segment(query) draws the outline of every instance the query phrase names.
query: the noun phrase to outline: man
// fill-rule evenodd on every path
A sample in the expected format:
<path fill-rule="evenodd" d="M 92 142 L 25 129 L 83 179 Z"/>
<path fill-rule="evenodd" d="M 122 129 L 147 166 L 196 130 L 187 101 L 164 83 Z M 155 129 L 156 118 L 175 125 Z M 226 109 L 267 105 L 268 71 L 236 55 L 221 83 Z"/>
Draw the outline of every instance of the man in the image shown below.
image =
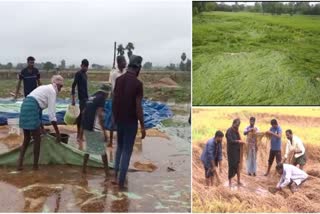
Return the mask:
<path fill-rule="evenodd" d="M 86 144 L 85 151 L 86 153 L 84 157 L 83 168 L 83 172 L 85 175 L 86 171 L 87 163 L 89 158 L 89 154 L 101 155 L 104 166 L 106 176 L 108 176 L 108 169 L 109 171 L 107 155 L 105 151 L 105 142 L 107 141 L 107 137 L 106 132 L 104 126 L 104 108 L 106 99 L 108 95 L 111 90 L 111 86 L 106 85 L 102 85 L 98 91 L 91 97 L 88 100 L 85 107 L 82 118 L 82 125 L 84 133 L 86 140 Z M 96 117 L 98 117 L 101 128 L 103 135 L 103 137 L 100 132 L 95 132 L 94 129 L 95 121 Z"/>
<path fill-rule="evenodd" d="M 117 128 L 117 147 L 115 165 L 115 178 L 114 183 L 118 185 L 121 189 L 124 188 L 125 179 L 133 149 L 138 126 L 138 121 L 140 122 L 141 136 L 143 140 L 146 134 L 144 124 L 142 103 L 143 93 L 143 83 L 137 78 L 141 70 L 142 56 L 132 56 L 126 73 L 123 75 L 117 78 L 114 92 L 112 108 L 113 108 L 113 114 Z"/>
<path fill-rule="evenodd" d="M 113 70 L 110 75 L 109 82 L 111 83 L 112 87 L 112 93 L 113 95 L 114 91 L 116 80 L 117 78 L 125 73 L 125 69 L 127 64 L 126 61 L 125 57 L 122 55 L 118 56 L 117 57 L 117 64 L 118 70 Z M 112 147 L 113 141 L 113 130 L 110 130 L 110 141 L 108 145 L 108 147 Z M 112 128 L 114 128 L 114 123 L 113 126 Z"/>
<path fill-rule="evenodd" d="M 288 164 L 279 163 L 276 167 L 276 170 L 281 176 L 279 183 L 278 183 L 276 188 L 277 190 L 278 191 L 282 189 L 287 186 L 289 186 L 289 187 L 292 192 L 296 192 L 299 186 L 308 178 L 308 174 L 303 171 L 295 166 Z"/>
<path fill-rule="evenodd" d="M 201 160 L 204 166 L 205 171 L 205 175 L 206 185 L 209 186 L 213 186 L 213 178 L 215 174 L 218 180 L 218 183 L 220 183 L 220 179 L 218 174 L 215 168 L 219 166 L 220 172 L 221 174 L 222 170 L 221 166 L 222 158 L 222 145 L 221 145 L 224 134 L 220 131 L 215 132 L 215 137 L 208 140 L 206 145 L 203 151 L 201 156 Z"/>
<path fill-rule="evenodd" d="M 240 153 L 241 147 L 244 142 L 242 141 L 239 133 L 240 119 L 235 119 L 234 121 L 233 119 L 232 127 L 228 129 L 226 133 L 227 143 L 228 166 L 229 167 L 228 172 L 229 185 L 231 188 L 232 184 L 232 179 L 237 173 L 237 181 L 238 185 L 241 185 L 240 178 Z"/>
<path fill-rule="evenodd" d="M 31 140 L 31 134 L 33 138 L 33 146 L 34 162 L 33 169 L 36 170 L 38 169 L 38 164 L 40 152 L 40 141 L 41 143 L 40 132 L 41 120 L 40 115 L 41 111 L 48 108 L 48 112 L 49 118 L 55 130 L 57 138 L 57 142 L 60 142 L 60 133 L 57 125 L 56 112 L 56 99 L 57 95 L 61 90 L 63 86 L 63 78 L 59 75 L 54 75 L 51 80 L 51 84 L 47 85 L 40 86 L 31 92 L 24 100 L 21 107 L 19 122 L 19 126 L 23 129 L 24 135 L 24 140 L 22 145 L 18 162 L 17 170 L 22 170 L 24 155 Z"/>
<path fill-rule="evenodd" d="M 27 58 L 27 62 L 28 66 L 22 70 L 21 71 L 19 74 L 19 80 L 16 88 L 16 92 L 14 98 L 17 99 L 20 89 L 21 83 L 23 80 L 24 92 L 24 97 L 26 97 L 36 88 L 41 85 L 40 78 L 40 74 L 38 69 L 34 67 L 35 59 L 34 57 L 30 56 Z"/>
<path fill-rule="evenodd" d="M 247 172 L 249 176 L 254 175 L 252 176 L 256 176 L 256 171 L 257 163 L 256 165 L 257 145 L 255 133 L 258 132 L 258 128 L 256 127 L 255 126 L 255 121 L 256 121 L 255 117 L 250 117 L 249 121 L 250 125 L 244 130 L 244 135 L 248 136 L 246 140 L 248 149 L 247 156 Z"/>
<path fill-rule="evenodd" d="M 302 171 L 304 164 L 305 166 L 306 161 L 305 148 L 301 140 L 301 139 L 294 135 L 293 134 L 292 130 L 288 129 L 287 131 L 286 129 L 286 136 L 288 140 L 287 142 L 285 155 L 284 158 L 283 162 L 285 162 L 287 160 L 289 153 L 293 152 L 294 154 L 293 159 L 293 163 L 291 163 L 295 166 L 299 165 L 299 167 Z"/>
<path fill-rule="evenodd" d="M 81 123 L 83 111 L 85 107 L 86 102 L 88 98 L 88 92 L 87 73 L 89 65 L 89 61 L 87 59 L 83 59 L 81 63 L 81 70 L 78 71 L 75 75 L 74 80 L 72 86 L 72 105 L 75 105 L 75 89 L 77 85 L 78 97 L 79 101 L 80 113 L 77 119 L 77 138 L 78 142 L 82 142 L 83 140 L 83 131 L 81 128 Z"/>
<path fill-rule="evenodd" d="M 269 175 L 272 164 L 273 164 L 274 158 L 276 158 L 276 162 L 277 164 L 281 162 L 281 144 L 282 130 L 278 123 L 276 119 L 272 119 L 271 122 L 271 126 L 272 126 L 269 131 L 266 132 L 267 135 L 271 136 L 271 148 L 269 154 L 268 167 L 267 172 L 263 175 L 267 176 Z"/>

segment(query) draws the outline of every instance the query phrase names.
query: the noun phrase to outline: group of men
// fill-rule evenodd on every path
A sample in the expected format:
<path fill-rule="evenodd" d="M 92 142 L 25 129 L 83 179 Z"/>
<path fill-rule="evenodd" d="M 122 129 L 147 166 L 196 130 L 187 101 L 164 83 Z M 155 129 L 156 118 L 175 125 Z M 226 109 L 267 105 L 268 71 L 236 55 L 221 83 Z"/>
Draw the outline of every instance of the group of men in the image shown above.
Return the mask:
<path fill-rule="evenodd" d="M 93 154 L 101 155 L 106 175 L 109 176 L 108 160 L 105 147 L 108 140 L 106 130 L 104 126 L 105 102 L 109 96 L 112 100 L 112 123 L 117 131 L 117 146 L 115 162 L 115 171 L 113 183 L 117 185 L 121 188 L 125 187 L 126 176 L 138 128 L 138 121 L 140 124 L 141 136 L 142 140 L 146 134 L 144 124 L 142 103 L 143 93 L 143 84 L 138 78 L 142 65 L 142 57 L 134 55 L 129 59 L 128 67 L 124 56 L 118 56 L 117 61 L 118 69 L 111 72 L 109 80 L 110 84 L 102 84 L 99 90 L 89 97 L 88 91 L 88 78 L 87 74 L 89 66 L 89 60 L 83 59 L 81 63 L 81 68 L 75 75 L 71 90 L 72 105 L 76 105 L 76 90 L 77 88 L 80 113 L 77 122 L 77 141 L 83 144 L 85 136 L 85 154 L 83 162 L 83 173 L 86 173 L 86 168 L 90 153 Z M 19 126 L 23 129 L 24 135 L 24 139 L 21 149 L 17 169 L 22 170 L 24 155 L 32 137 L 33 141 L 34 160 L 33 169 L 37 171 L 39 162 L 41 135 L 44 131 L 41 120 L 43 110 L 48 108 L 48 116 L 55 130 L 57 143 L 60 143 L 60 132 L 57 124 L 56 111 L 56 99 L 64 84 L 64 78 L 60 75 L 54 75 L 51 79 L 51 83 L 47 85 L 41 85 L 39 70 L 34 67 L 35 58 L 31 56 L 27 58 L 27 67 L 19 73 L 19 81 L 16 89 L 15 98 L 18 96 L 22 80 L 24 88 L 24 99 L 21 108 L 19 122 Z M 95 121 L 97 117 L 102 131 L 95 131 Z M 113 133 L 114 132 L 110 131 L 110 138 L 107 146 L 112 147 Z"/>
<path fill-rule="evenodd" d="M 279 190 L 289 185 L 291 190 L 295 191 L 299 185 L 307 179 L 308 175 L 303 171 L 303 167 L 306 163 L 306 159 L 305 148 L 300 138 L 293 134 L 291 129 L 286 130 L 285 134 L 286 134 L 287 141 L 284 158 L 281 157 L 282 134 L 282 130 L 276 119 L 272 119 L 270 129 L 263 133 L 270 139 L 271 147 L 269 152 L 268 167 L 264 176 L 268 176 L 272 165 L 276 158 L 276 171 L 282 176 L 276 188 Z M 257 141 L 257 133 L 259 133 L 259 129 L 255 126 L 256 118 L 254 117 L 250 117 L 249 122 L 249 126 L 246 127 L 243 133 L 246 137 L 246 143 L 241 137 L 239 129 L 240 125 L 240 119 L 234 119 L 232 125 L 226 132 L 228 168 L 228 172 L 229 186 L 232 186 L 232 178 L 237 174 L 237 184 L 242 185 L 240 178 L 241 158 L 243 151 L 243 145 L 247 143 L 247 154 L 246 169 L 249 176 L 257 176 L 257 152 L 258 148 Z M 220 183 L 220 177 L 217 168 L 219 168 L 222 172 L 222 142 L 224 135 L 222 131 L 216 131 L 214 138 L 209 139 L 201 155 L 201 160 L 204 166 L 205 172 L 206 185 L 213 185 L 213 176 L 217 178 L 218 183 Z M 285 163 L 289 158 L 289 164 Z"/>

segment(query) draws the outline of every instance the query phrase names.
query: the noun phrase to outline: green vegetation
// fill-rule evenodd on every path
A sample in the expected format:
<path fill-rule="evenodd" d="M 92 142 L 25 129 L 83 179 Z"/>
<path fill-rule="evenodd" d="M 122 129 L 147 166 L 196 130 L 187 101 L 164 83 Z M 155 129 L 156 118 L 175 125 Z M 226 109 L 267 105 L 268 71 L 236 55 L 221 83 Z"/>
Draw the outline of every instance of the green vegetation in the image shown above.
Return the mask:
<path fill-rule="evenodd" d="M 261 104 L 296 105 L 319 104 L 320 94 L 320 16 L 286 15 L 276 16 L 253 13 L 210 12 L 193 17 L 193 105 L 232 105 L 247 104 L 254 105 Z"/>
<path fill-rule="evenodd" d="M 177 103 L 190 103 L 190 81 L 186 81 L 182 82 L 177 83 L 182 87 L 176 88 L 152 88 L 144 87 L 144 96 L 145 98 L 164 102 L 173 101 Z M 17 80 L 0 80 L 1 89 L 0 92 L 0 98 L 6 98 L 11 97 L 10 92 L 15 92 Z M 61 93 L 59 94 L 59 98 L 65 99 L 71 98 L 71 86 L 74 79 L 65 79 L 64 86 Z M 100 85 L 103 81 L 95 81 L 91 80 L 89 84 L 89 94 L 92 94 L 98 90 Z M 42 84 L 47 84 L 51 81 L 48 79 L 41 79 Z M 23 85 L 20 90 L 20 93 L 23 93 Z"/>

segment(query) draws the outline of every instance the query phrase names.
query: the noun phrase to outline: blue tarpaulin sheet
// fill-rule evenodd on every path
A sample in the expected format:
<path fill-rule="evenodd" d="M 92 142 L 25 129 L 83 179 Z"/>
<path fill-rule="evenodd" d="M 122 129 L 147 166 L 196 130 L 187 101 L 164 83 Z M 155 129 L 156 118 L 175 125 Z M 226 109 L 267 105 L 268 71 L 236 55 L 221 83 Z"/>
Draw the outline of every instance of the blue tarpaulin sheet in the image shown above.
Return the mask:
<path fill-rule="evenodd" d="M 159 124 L 162 120 L 170 118 L 174 115 L 173 114 L 169 107 L 165 104 L 164 103 L 156 102 L 148 100 L 143 100 L 142 103 L 143 108 L 144 112 L 144 120 L 145 128 L 147 129 L 155 127 L 158 123 Z M 109 130 L 115 130 L 116 128 L 117 127 L 112 127 L 111 116 L 112 118 L 112 100 L 107 100 L 105 106 L 105 113 L 106 111 L 105 120 L 105 128 Z"/>
<path fill-rule="evenodd" d="M 166 104 L 158 102 L 147 100 L 143 100 L 142 102 L 144 113 L 144 121 L 146 129 L 153 128 L 163 120 L 170 118 L 174 115 L 173 114 L 169 107 Z M 13 118 L 19 118 L 20 108 L 22 101 L 14 102 L 16 101 L 0 100 L 0 125 L 7 125 L 7 120 Z M 58 99 L 57 106 L 57 111 L 56 115 L 58 124 L 64 124 L 63 118 L 65 114 L 65 110 L 70 102 L 65 100 Z M 105 113 L 106 111 L 105 120 L 105 128 L 109 130 L 115 130 L 115 126 L 114 128 L 111 127 L 112 105 L 112 101 L 107 99 L 105 106 Z M 42 118 L 43 125 L 49 125 L 50 123 L 48 116 L 44 110 Z"/>

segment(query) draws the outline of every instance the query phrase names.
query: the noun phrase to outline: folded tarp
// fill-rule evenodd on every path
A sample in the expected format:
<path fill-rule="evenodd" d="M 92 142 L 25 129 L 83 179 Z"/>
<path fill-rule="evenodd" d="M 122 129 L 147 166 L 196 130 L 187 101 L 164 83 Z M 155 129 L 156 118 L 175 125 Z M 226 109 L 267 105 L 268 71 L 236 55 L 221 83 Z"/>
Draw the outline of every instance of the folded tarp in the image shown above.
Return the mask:
<path fill-rule="evenodd" d="M 56 143 L 55 138 L 49 135 L 42 136 L 40 155 L 39 164 L 42 165 L 51 165 L 49 164 L 57 165 L 61 164 L 66 165 L 71 165 L 82 166 L 83 162 L 84 152 L 79 150 L 75 148 L 70 145 L 62 143 Z M 19 157 L 20 151 L 20 147 L 10 151 L 6 153 L 0 154 L 0 165 L 9 166 L 17 166 L 17 161 Z M 24 165 L 33 165 L 33 146 L 31 142 L 28 147 L 24 159 Z M 88 166 L 95 167 L 103 167 L 102 161 L 99 159 L 91 155 L 88 162 Z M 113 163 L 109 163 L 109 167 L 113 168 Z"/>
<path fill-rule="evenodd" d="M 146 129 L 152 128 L 159 124 L 162 120 L 170 118 L 174 115 L 173 114 L 169 107 L 166 104 L 158 102 L 147 100 L 142 100 L 142 104 L 144 112 L 144 121 Z M 7 101 L 0 100 L 0 125 L 7 125 L 7 118 L 19 118 L 20 108 L 22 101 L 15 102 L 6 100 Z M 57 100 L 57 111 L 56 115 L 58 124 L 64 124 L 64 120 L 65 110 L 70 102 L 63 100 Z M 105 104 L 105 128 L 109 130 L 115 130 L 117 127 L 111 128 L 112 107 L 112 100 L 107 100 Z M 48 116 L 44 110 L 42 118 L 42 123 L 45 125 L 49 125 L 50 123 Z"/>
<path fill-rule="evenodd" d="M 148 129 L 152 128 L 159 124 L 162 120 L 170 118 L 174 115 L 173 114 L 169 107 L 165 104 L 164 103 L 156 102 L 148 100 L 143 100 L 142 103 L 144 114 L 144 120 L 145 128 Z M 112 121 L 111 123 L 112 113 L 112 102 L 113 101 L 109 100 L 105 102 L 105 113 L 106 111 L 105 118 L 105 123 L 104 125 L 106 129 L 111 130 L 115 130 L 116 128 L 117 127 L 112 127 Z"/>

